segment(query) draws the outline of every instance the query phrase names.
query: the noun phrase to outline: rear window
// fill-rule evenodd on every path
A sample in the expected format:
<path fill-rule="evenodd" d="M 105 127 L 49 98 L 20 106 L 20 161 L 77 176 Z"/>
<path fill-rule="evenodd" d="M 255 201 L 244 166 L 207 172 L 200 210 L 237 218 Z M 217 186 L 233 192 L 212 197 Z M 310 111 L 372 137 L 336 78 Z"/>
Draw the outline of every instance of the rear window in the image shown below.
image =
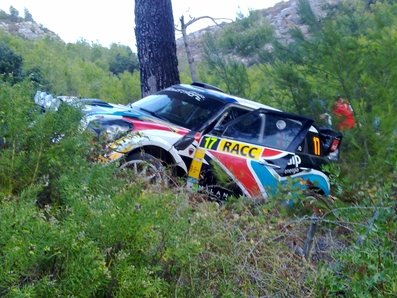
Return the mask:
<path fill-rule="evenodd" d="M 177 125 L 193 130 L 199 130 L 204 124 L 208 120 L 215 116 L 217 112 L 225 106 L 225 103 L 215 98 L 211 98 L 197 92 L 180 88 L 171 87 L 154 95 L 151 95 L 140 100 L 131 105 L 153 115 Z"/>

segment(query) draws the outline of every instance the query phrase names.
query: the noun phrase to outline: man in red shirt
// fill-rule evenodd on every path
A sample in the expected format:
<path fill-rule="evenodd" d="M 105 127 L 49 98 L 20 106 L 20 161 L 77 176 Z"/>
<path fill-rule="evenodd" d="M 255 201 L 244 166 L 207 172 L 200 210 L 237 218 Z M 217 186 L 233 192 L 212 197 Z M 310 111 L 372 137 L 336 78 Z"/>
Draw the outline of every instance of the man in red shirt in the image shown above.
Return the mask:
<path fill-rule="evenodd" d="M 337 100 L 334 105 L 332 111 L 338 121 L 338 129 L 339 131 L 351 129 L 355 127 L 356 123 L 352 107 L 351 106 L 347 100 L 342 98 L 343 97 L 338 97 Z"/>

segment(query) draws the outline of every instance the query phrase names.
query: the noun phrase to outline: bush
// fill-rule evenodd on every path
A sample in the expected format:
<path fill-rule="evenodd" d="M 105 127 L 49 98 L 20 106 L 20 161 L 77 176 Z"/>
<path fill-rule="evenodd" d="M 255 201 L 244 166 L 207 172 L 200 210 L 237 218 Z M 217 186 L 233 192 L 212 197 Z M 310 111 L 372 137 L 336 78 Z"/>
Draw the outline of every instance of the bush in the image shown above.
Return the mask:
<path fill-rule="evenodd" d="M 160 191 L 137 184 L 131 184 L 130 180 L 116 179 L 116 166 L 92 163 L 89 138 L 79 131 L 80 113 L 67 105 L 55 113 L 41 113 L 33 106 L 31 84 L 26 82 L 12 86 L 3 83 L 0 97 L 1 113 L 1 133 L 6 139 L 6 148 L 0 151 L 1 183 L 0 218 L 0 295 L 8 297 L 21 296 L 117 296 L 121 297 L 188 296 L 307 295 L 311 290 L 304 285 L 308 267 L 295 257 L 284 243 L 271 240 L 279 234 L 275 230 L 276 223 L 268 214 L 268 209 L 244 200 L 233 201 L 221 206 L 213 202 L 195 202 L 182 192 Z"/>
<path fill-rule="evenodd" d="M 378 297 L 392 297 L 397 291 L 397 279 L 395 273 L 397 269 L 397 248 L 396 244 L 397 236 L 397 219 L 395 205 L 386 189 L 372 189 L 365 194 L 364 205 L 343 208 L 334 210 L 334 214 L 338 214 L 338 219 L 353 232 L 350 236 L 349 247 L 341 251 L 334 253 L 334 261 L 330 264 L 324 264 L 319 268 L 316 286 L 317 295 L 322 297 L 335 296 L 361 297 L 365 296 Z"/>
<path fill-rule="evenodd" d="M 4 42 L 0 42 L 0 76 L 5 80 L 10 80 L 11 82 L 15 82 L 21 79 L 22 75 L 22 64 L 23 60 L 22 57 L 12 51 L 8 45 Z"/>

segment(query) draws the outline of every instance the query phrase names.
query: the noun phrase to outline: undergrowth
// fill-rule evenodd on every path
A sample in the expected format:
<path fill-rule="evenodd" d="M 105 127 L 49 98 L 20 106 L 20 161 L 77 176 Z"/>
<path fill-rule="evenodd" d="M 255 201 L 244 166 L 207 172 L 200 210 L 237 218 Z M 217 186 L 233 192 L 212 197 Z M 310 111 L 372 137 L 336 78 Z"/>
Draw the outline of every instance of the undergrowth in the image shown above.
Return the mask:
<path fill-rule="evenodd" d="M 31 86 L 25 82 L 11 87 L 2 83 L 0 97 L 0 135 L 5 138 L 0 155 L 0 296 L 9 297 L 194 297 L 333 297 L 394 296 L 397 290 L 396 267 L 396 172 L 390 173 L 383 183 L 369 185 L 344 174 L 344 168 L 328 168 L 335 193 L 329 198 L 288 191 L 278 192 L 267 201 L 257 202 L 243 198 L 235 198 L 221 204 L 203 199 L 197 194 L 187 194 L 181 186 L 172 190 L 145 186 L 128 177 L 119 178 L 116 165 L 104 165 L 93 162 L 90 138 L 79 130 L 80 112 L 66 106 L 57 113 L 43 114 L 32 105 Z M 311 238 L 309 231 L 314 226 L 316 230 Z"/>

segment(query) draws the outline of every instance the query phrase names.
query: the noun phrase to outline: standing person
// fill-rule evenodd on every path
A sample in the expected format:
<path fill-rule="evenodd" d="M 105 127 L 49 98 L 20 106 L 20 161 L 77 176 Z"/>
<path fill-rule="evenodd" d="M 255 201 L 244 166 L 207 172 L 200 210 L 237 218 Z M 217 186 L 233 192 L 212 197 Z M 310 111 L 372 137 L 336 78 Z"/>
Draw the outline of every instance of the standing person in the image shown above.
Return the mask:
<path fill-rule="evenodd" d="M 332 111 L 335 116 L 337 120 L 338 126 L 338 130 L 341 131 L 345 130 L 349 130 L 355 127 L 356 123 L 353 110 L 349 102 L 345 99 L 340 96 L 339 96 L 333 106 Z"/>

